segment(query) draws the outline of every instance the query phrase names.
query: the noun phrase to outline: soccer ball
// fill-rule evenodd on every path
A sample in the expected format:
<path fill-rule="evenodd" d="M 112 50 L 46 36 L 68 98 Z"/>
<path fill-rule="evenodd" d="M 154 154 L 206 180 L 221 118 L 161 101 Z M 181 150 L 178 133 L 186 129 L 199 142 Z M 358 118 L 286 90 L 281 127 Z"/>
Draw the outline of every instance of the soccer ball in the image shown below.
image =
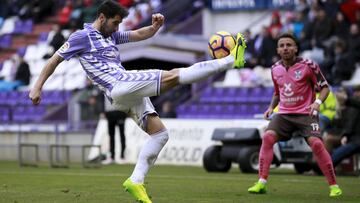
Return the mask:
<path fill-rule="evenodd" d="M 208 49 L 212 58 L 217 59 L 225 57 L 230 54 L 230 52 L 235 46 L 235 42 L 236 44 L 235 38 L 229 33 L 225 31 L 220 31 L 211 36 L 211 37 L 208 43 Z"/>

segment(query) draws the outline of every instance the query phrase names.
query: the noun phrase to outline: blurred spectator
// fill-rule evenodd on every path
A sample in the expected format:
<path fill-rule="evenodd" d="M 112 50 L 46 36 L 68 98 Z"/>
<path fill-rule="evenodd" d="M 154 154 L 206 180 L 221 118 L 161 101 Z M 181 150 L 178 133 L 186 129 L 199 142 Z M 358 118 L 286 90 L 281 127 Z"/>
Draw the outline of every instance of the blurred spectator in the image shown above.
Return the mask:
<path fill-rule="evenodd" d="M 73 29 L 78 29 L 82 28 L 83 22 L 82 14 L 83 2 L 82 0 L 75 0 L 73 5 L 73 9 L 70 15 L 69 22 L 69 27 Z"/>
<path fill-rule="evenodd" d="M 34 20 L 36 23 L 40 22 L 47 16 L 49 16 L 53 14 L 53 9 L 55 6 L 55 4 L 53 0 L 32 0 L 31 16 Z"/>
<path fill-rule="evenodd" d="M 332 24 L 331 26 L 331 21 L 324 8 L 320 7 L 317 11 L 316 13 L 316 17 L 312 25 L 312 40 L 315 40 L 312 43 L 313 46 L 323 47 L 323 42 L 329 38 L 331 34 Z"/>
<path fill-rule="evenodd" d="M 332 84 L 340 84 L 343 80 L 347 80 L 351 78 L 355 70 L 355 63 L 360 61 L 360 39 L 359 28 L 356 24 L 352 24 L 349 29 L 345 20 L 340 23 L 341 19 L 343 18 L 341 13 L 338 13 L 337 17 L 338 19 L 336 25 L 340 27 L 335 27 L 335 35 L 328 42 L 329 46 L 326 50 L 326 58 L 324 62 L 321 66 L 324 71 L 325 76 L 327 77 Z M 342 29 L 348 29 L 344 31 Z"/>
<path fill-rule="evenodd" d="M 360 1 L 358 0 L 345 0 L 347 1 L 343 1 L 343 3 L 341 5 L 341 9 L 342 11 L 352 24 L 353 23 L 359 22 L 359 18 L 357 18 L 358 13 L 360 10 Z"/>
<path fill-rule="evenodd" d="M 18 4 L 20 8 L 20 10 L 14 12 L 22 19 L 26 19 L 31 17 L 32 15 L 32 3 L 31 1 L 27 1 L 29 2 L 19 3 Z"/>
<path fill-rule="evenodd" d="M 356 64 L 352 63 L 351 57 L 347 51 L 346 48 L 346 43 L 341 40 L 338 40 L 335 45 L 334 52 L 335 50 L 334 63 L 334 64 L 332 68 L 332 74 L 333 84 L 338 85 L 344 80 L 349 80 L 351 77 L 355 69 L 355 65 Z"/>
<path fill-rule="evenodd" d="M 129 7 L 133 6 L 134 2 L 134 0 L 118 0 L 119 4 L 120 4 L 125 7 L 127 8 L 131 8 Z"/>
<path fill-rule="evenodd" d="M 342 82 L 341 81 L 350 79 L 355 69 L 354 63 L 351 62 L 349 52 L 347 52 L 346 47 L 346 43 L 342 40 L 340 39 L 335 42 L 335 45 L 333 49 L 335 51 L 332 53 L 327 53 L 329 54 L 325 61 L 321 65 L 321 70 L 322 68 L 324 74 L 328 81 L 332 84 L 338 85 Z"/>
<path fill-rule="evenodd" d="M 329 42 L 327 40 L 330 38 L 332 30 L 332 21 L 328 17 L 326 12 L 324 8 L 318 5 L 314 9 L 315 15 L 313 22 L 308 22 L 305 26 L 301 39 L 302 43 L 300 44 L 301 48 L 300 50 L 305 50 L 302 55 L 304 58 L 308 58 L 320 64 L 324 63 L 325 57 L 325 53 L 324 49 Z"/>
<path fill-rule="evenodd" d="M 346 108 L 344 104 L 340 104 L 337 100 L 336 102 L 337 106 L 336 107 L 336 113 L 332 122 L 330 126 L 324 131 L 323 135 L 323 139 L 325 147 L 330 154 L 338 147 L 341 145 L 341 137 L 343 130 L 343 129 L 347 128 L 347 124 L 351 119 L 350 109 Z M 339 93 L 339 92 L 343 92 L 346 93 L 346 89 L 342 88 L 338 88 L 340 89 L 335 93 L 335 95 Z"/>
<path fill-rule="evenodd" d="M 10 80 L 0 80 L 0 92 L 10 91 L 15 90 L 19 87 L 29 85 L 31 75 L 28 63 L 24 60 L 22 56 L 15 54 L 12 59 L 13 61 L 13 68 L 11 69 L 11 73 L 9 79 Z"/>
<path fill-rule="evenodd" d="M 84 0 L 84 8 L 82 10 L 83 22 L 86 23 L 90 23 L 94 21 L 96 17 L 97 10 L 97 6 L 98 5 L 94 4 L 93 0 Z"/>
<path fill-rule="evenodd" d="M 145 1 L 141 3 L 139 3 L 135 6 L 139 9 L 141 17 L 141 20 L 150 18 L 150 16 L 151 16 L 153 12 L 153 8 L 151 3 L 149 2 L 151 1 Z"/>
<path fill-rule="evenodd" d="M 294 12 L 288 11 L 285 14 L 285 22 L 281 29 L 281 33 L 289 33 L 294 34 L 294 25 L 295 17 L 293 13 Z"/>
<path fill-rule="evenodd" d="M 325 0 L 327 1 L 322 0 L 321 3 L 330 19 L 332 19 L 336 18 L 337 13 L 340 11 L 339 3 L 337 2 L 340 0 Z"/>
<path fill-rule="evenodd" d="M 277 54 L 277 40 L 280 34 L 280 29 L 274 27 L 266 38 L 264 39 L 263 46 L 262 54 L 260 60 L 260 65 L 262 65 L 266 67 L 272 67 L 270 66 L 279 60 L 280 60 L 279 56 Z"/>
<path fill-rule="evenodd" d="M 282 29 L 282 25 L 279 11 L 273 11 L 271 18 L 271 22 L 268 28 L 268 32 L 271 33 L 273 32 L 273 29 L 280 30 Z"/>
<path fill-rule="evenodd" d="M 56 51 L 64 44 L 65 40 L 65 38 L 63 34 L 62 33 L 61 27 L 59 25 L 55 25 L 54 24 L 53 29 L 54 34 L 49 44 L 50 46 L 48 53 L 43 57 L 46 58 L 50 58 L 55 52 Z"/>
<path fill-rule="evenodd" d="M 79 99 L 80 104 L 81 108 L 81 120 L 86 121 L 94 121 L 99 119 L 99 115 L 103 112 L 104 108 L 104 103 L 103 96 L 99 89 L 94 86 L 88 78 L 86 82 L 86 87 L 81 91 Z"/>
<path fill-rule="evenodd" d="M 301 46 L 301 50 L 307 50 L 315 48 L 313 47 L 323 48 L 323 44 L 325 40 L 326 40 L 330 37 L 332 29 L 331 19 L 329 19 L 324 8 L 314 1 L 311 7 L 311 13 L 313 17 L 309 17 L 309 19 L 305 25 L 303 31 L 301 35 L 300 41 L 302 41 Z"/>
<path fill-rule="evenodd" d="M 10 7 L 7 1 L 8 0 L 0 0 L 0 17 L 1 19 L 5 19 L 8 16 L 9 12 L 9 7 Z"/>
<path fill-rule="evenodd" d="M 319 124 L 322 131 L 324 131 L 328 130 L 331 126 L 335 117 L 336 113 L 336 107 L 337 105 L 336 98 L 333 92 L 331 90 L 328 96 L 324 102 L 320 105 L 319 118 Z M 320 93 L 317 93 L 317 98 L 319 94 Z"/>
<path fill-rule="evenodd" d="M 356 24 L 352 24 L 350 27 L 350 35 L 348 38 L 348 52 L 350 59 L 350 63 L 353 63 L 360 62 L 360 35 L 359 26 Z"/>
<path fill-rule="evenodd" d="M 348 96 L 346 93 L 340 92 L 336 94 L 336 96 L 340 104 L 344 104 L 346 107 L 351 109 L 351 115 L 352 119 L 347 122 L 347 126 L 342 134 L 341 142 L 341 146 L 333 151 L 332 158 L 334 166 L 338 164 L 344 159 L 353 155 L 356 153 L 360 152 L 360 87 L 353 88 L 353 92 L 352 96 Z"/>
<path fill-rule="evenodd" d="M 333 24 L 333 28 L 334 32 L 333 35 L 338 38 L 345 39 L 348 37 L 349 23 L 345 18 L 342 12 L 338 11 L 340 12 L 337 12 L 336 17 Z"/>
<path fill-rule="evenodd" d="M 300 39 L 301 37 L 302 32 L 304 28 L 305 23 L 306 25 L 306 20 L 304 14 L 301 12 L 296 12 L 295 14 L 295 18 L 293 24 L 293 33 L 296 38 L 297 36 L 297 39 Z"/>
<path fill-rule="evenodd" d="M 250 60 L 249 61 L 250 64 L 254 64 L 252 65 L 254 66 L 258 64 L 259 64 L 261 55 L 262 53 L 263 47 L 263 43 L 265 38 L 268 37 L 268 31 L 267 27 L 263 26 L 261 32 L 255 36 L 253 43 L 253 48 L 252 59 Z"/>
<path fill-rule="evenodd" d="M 261 33 L 256 36 L 254 42 L 254 55 L 253 64 L 256 60 L 256 64 L 266 67 L 270 67 L 275 59 L 276 53 L 276 49 L 277 45 L 276 44 L 276 40 L 277 39 L 273 38 L 279 34 L 279 30 L 276 28 L 271 29 L 272 33 L 270 35 L 269 30 L 268 28 L 264 26 Z"/>
<path fill-rule="evenodd" d="M 31 18 L 36 22 L 40 22 L 47 16 L 49 16 L 53 14 L 53 10 L 55 6 L 55 4 L 53 0 L 34 0 L 30 1 L 17 1 L 17 5 L 20 9 L 17 11 L 15 11 L 15 14 L 19 16 L 22 19 L 26 19 Z"/>
<path fill-rule="evenodd" d="M 133 29 L 140 24 L 143 19 L 141 15 L 141 11 L 140 10 L 138 7 L 135 6 L 128 9 L 129 13 L 128 17 L 124 20 L 125 30 L 129 30 Z"/>
<path fill-rule="evenodd" d="M 105 110 L 104 114 L 108 122 L 109 145 L 110 156 L 101 163 L 105 165 L 110 164 L 117 163 L 121 164 L 125 162 L 125 154 L 124 154 L 126 146 L 125 131 L 125 120 L 127 116 L 128 115 L 124 112 L 117 110 L 105 97 Z M 121 146 L 120 151 L 120 159 L 118 160 L 116 159 L 115 154 L 115 129 L 117 125 L 119 127 L 120 143 Z"/>
<path fill-rule="evenodd" d="M 360 26 L 360 9 L 356 11 L 355 14 L 355 22 L 358 26 L 359 28 Z"/>
<path fill-rule="evenodd" d="M 315 19 L 317 15 L 317 12 L 320 7 L 319 1 L 317 0 L 311 0 L 310 6 L 308 11 L 307 13 L 307 17 L 309 22 L 313 22 Z"/>
<path fill-rule="evenodd" d="M 295 8 L 295 11 L 299 13 L 301 13 L 306 16 L 308 13 L 310 9 L 309 4 L 308 6 L 307 0 L 299 0 Z"/>
<path fill-rule="evenodd" d="M 162 106 L 162 108 L 159 114 L 160 117 L 165 118 L 175 118 L 177 117 L 176 112 L 175 112 L 171 102 L 169 101 L 165 101 Z"/>
<path fill-rule="evenodd" d="M 247 47 L 245 51 L 245 59 L 247 62 L 246 66 L 250 68 L 252 68 L 256 66 L 257 64 L 257 60 L 255 55 L 256 55 L 254 48 L 254 39 L 253 39 L 251 31 L 248 29 L 246 29 L 243 33 L 245 38 L 247 42 Z"/>
<path fill-rule="evenodd" d="M 70 18 L 71 14 L 73 10 L 73 5 L 71 0 L 67 0 L 65 5 L 60 11 L 58 14 L 58 21 L 62 29 L 65 29 L 69 28 Z"/>

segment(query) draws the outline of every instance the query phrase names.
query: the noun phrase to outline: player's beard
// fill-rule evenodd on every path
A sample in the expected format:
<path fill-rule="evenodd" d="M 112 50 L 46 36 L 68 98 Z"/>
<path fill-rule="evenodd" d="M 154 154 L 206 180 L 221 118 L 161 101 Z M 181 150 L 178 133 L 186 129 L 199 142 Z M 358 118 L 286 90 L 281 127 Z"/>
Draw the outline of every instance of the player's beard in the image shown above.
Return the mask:
<path fill-rule="evenodd" d="M 289 60 L 287 61 L 294 59 L 295 57 L 296 56 L 288 52 L 286 54 L 282 54 L 282 58 L 285 60 Z"/>
<path fill-rule="evenodd" d="M 112 34 L 107 27 L 107 24 L 108 20 L 106 19 L 104 23 L 102 23 L 100 27 L 100 31 L 104 37 L 105 38 L 107 38 Z"/>

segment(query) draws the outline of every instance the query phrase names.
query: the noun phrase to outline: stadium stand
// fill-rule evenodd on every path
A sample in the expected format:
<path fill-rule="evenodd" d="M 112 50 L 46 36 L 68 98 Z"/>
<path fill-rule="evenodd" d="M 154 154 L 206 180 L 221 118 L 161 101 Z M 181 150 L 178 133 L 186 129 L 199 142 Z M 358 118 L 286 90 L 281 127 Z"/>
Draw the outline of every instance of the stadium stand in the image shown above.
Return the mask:
<path fill-rule="evenodd" d="M 218 75 L 208 82 L 193 85 L 191 91 L 186 87 L 181 87 L 162 96 L 153 99 L 156 107 L 160 107 L 168 98 L 175 98 L 174 104 L 177 108 L 178 116 L 184 118 L 206 117 L 213 118 L 250 118 L 262 113 L 271 97 L 271 78 L 269 79 L 269 68 L 264 66 L 272 63 L 276 58 L 276 54 L 268 51 L 274 49 L 274 41 L 279 32 L 292 31 L 301 38 L 301 46 L 308 46 L 308 50 L 304 49 L 301 51 L 312 51 L 310 42 L 311 36 L 321 40 L 319 48 L 323 50 L 325 62 L 328 57 L 333 57 L 334 52 L 329 52 L 332 46 L 327 44 L 333 41 L 324 41 L 315 31 L 310 29 L 317 21 L 316 16 L 317 12 L 325 10 L 325 14 L 335 20 L 334 9 L 342 12 L 346 21 L 355 24 L 360 20 L 355 18 L 346 10 L 347 0 L 340 4 L 314 3 L 310 5 L 290 3 L 275 5 L 258 1 L 252 7 L 248 5 L 238 5 L 233 8 L 214 1 L 184 1 L 168 0 L 166 1 L 144 1 L 127 4 L 130 12 L 129 18 L 125 20 L 121 29 L 125 30 L 140 27 L 149 23 L 149 14 L 153 12 L 162 12 L 167 18 L 165 29 L 162 34 L 148 41 L 136 44 L 127 44 L 121 47 L 124 66 L 130 68 L 155 68 L 160 65 L 164 69 L 185 66 L 208 58 L 206 47 L 207 35 L 216 31 L 220 27 L 233 33 L 243 30 L 247 30 L 249 68 L 240 71 L 232 70 Z M 20 17 L 16 13 L 4 16 L 0 32 L 0 76 L 6 79 L 10 73 L 13 64 L 9 58 L 15 53 L 21 54 L 29 64 L 32 77 L 29 87 L 22 88 L 15 92 L 20 93 L 7 93 L 6 99 L 1 101 L 3 115 L 2 119 L 13 123 L 13 118 L 26 120 L 31 118 L 13 117 L 20 112 L 38 112 L 44 114 L 55 105 L 59 106 L 69 101 L 70 97 L 62 98 L 58 96 L 59 91 L 75 97 L 77 91 L 86 87 L 86 78 L 79 63 L 75 60 L 64 61 L 47 83 L 43 101 L 45 108 L 31 110 L 32 106 L 27 102 L 20 103 L 20 110 L 16 110 L 10 98 L 18 96 L 26 100 L 27 89 L 32 86 L 45 63 L 43 56 L 48 53 L 50 41 L 54 35 L 53 24 L 62 20 L 64 9 L 69 15 L 67 29 L 60 31 L 66 39 L 74 29 L 78 28 L 79 23 L 71 23 L 71 20 L 82 22 L 88 22 L 91 18 L 91 10 L 100 1 L 82 1 L 84 6 L 87 10 L 79 10 L 79 5 L 72 4 L 71 8 L 63 1 L 56 1 L 53 5 L 53 12 L 42 20 Z M 359 64 L 349 79 L 342 82 L 343 85 L 350 86 L 357 84 L 359 75 Z M 235 18 L 239 19 L 239 26 L 233 26 L 229 27 L 228 22 Z M 334 31 L 338 30 L 335 26 L 333 33 L 325 39 L 338 35 L 345 35 Z M 81 16 L 76 11 L 88 16 L 80 20 Z M 349 24 L 341 24 L 342 28 L 349 28 Z M 134 46 L 143 50 L 134 52 Z M 355 37 L 354 42 L 359 39 Z"/>

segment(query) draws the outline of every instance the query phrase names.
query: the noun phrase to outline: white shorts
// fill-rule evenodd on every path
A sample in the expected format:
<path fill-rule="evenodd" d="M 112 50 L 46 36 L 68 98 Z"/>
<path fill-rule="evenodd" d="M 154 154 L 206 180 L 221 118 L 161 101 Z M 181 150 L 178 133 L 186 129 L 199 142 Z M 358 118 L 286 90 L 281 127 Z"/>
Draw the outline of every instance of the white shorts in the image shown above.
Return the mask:
<path fill-rule="evenodd" d="M 147 115 L 157 113 L 154 108 L 154 107 L 149 98 L 149 97 L 154 96 L 158 96 L 160 93 L 161 76 L 162 70 L 147 70 L 145 71 L 125 71 L 114 86 L 110 94 L 112 100 L 112 104 L 116 108 L 129 114 L 137 123 L 142 129 L 146 131 L 147 125 Z"/>

